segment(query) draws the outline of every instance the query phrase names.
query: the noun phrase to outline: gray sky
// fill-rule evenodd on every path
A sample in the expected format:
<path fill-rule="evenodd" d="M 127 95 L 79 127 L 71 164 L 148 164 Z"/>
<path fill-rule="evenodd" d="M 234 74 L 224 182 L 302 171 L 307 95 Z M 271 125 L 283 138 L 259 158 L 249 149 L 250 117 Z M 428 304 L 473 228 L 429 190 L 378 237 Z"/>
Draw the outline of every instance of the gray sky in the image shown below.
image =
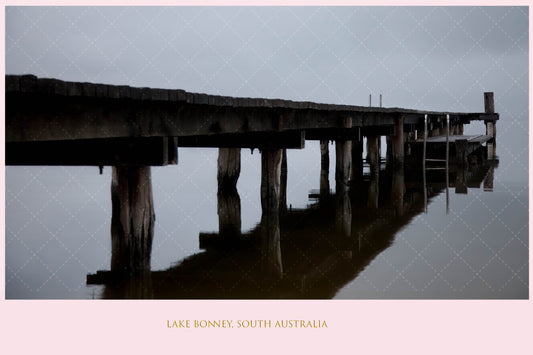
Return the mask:
<path fill-rule="evenodd" d="M 384 106 L 451 111 L 483 111 L 483 91 L 495 91 L 496 111 L 502 115 L 497 138 L 510 141 L 499 153 L 527 157 L 528 131 L 528 7 L 6 7 L 6 73 L 28 73 L 67 80 L 168 88 L 180 88 L 190 91 L 234 96 L 279 98 L 341 104 L 368 105 L 368 94 L 373 94 L 373 104 L 382 93 Z"/>
<path fill-rule="evenodd" d="M 494 90 L 498 84 L 513 85 L 519 90 L 527 90 L 528 17 L 527 8 L 491 7 L 269 7 L 87 7 L 8 7 L 6 11 L 6 69 L 8 73 L 28 73 L 61 79 L 183 89 L 192 91 L 241 96 L 275 97 L 336 103 L 367 104 L 369 94 L 383 94 L 386 106 L 414 106 L 422 108 L 465 110 L 471 109 L 472 101 L 479 102 L 484 90 Z"/>

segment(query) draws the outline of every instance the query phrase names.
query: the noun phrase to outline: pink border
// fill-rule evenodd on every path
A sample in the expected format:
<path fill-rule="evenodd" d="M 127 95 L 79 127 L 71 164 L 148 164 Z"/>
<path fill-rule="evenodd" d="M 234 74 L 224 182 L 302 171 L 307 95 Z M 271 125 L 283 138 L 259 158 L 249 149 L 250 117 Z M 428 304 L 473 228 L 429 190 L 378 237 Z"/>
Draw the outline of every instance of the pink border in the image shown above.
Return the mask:
<path fill-rule="evenodd" d="M 354 353 L 467 354 L 516 354 L 531 353 L 533 348 L 529 339 L 533 329 L 533 309 L 531 300 L 517 301 L 246 301 L 6 301 L 4 293 L 5 279 L 5 252 L 0 254 L 0 288 L 2 296 L 0 301 L 1 351 L 8 354 L 52 353 L 56 354 L 85 353 L 173 353 L 190 351 L 194 353 L 264 353 L 297 351 L 302 354 L 324 354 L 339 351 Z M 325 319 L 329 328 L 312 329 L 166 329 L 166 319 L 251 319 Z M 8 1 L 4 5 L 142 5 L 147 1 L 46 1 Z M 250 5 L 249 1 L 159 1 L 147 3 L 153 5 Z M 439 5 L 530 5 L 530 1 L 467 1 L 448 1 Z M 294 1 L 257 1 L 253 5 L 325 5 L 323 0 Z M 390 1 L 337 1 L 326 5 L 398 5 Z M 420 1 L 403 2 L 406 5 L 438 5 Z M 0 16 L 1 32 L 5 32 L 5 10 Z M 5 205 L 5 191 L 1 188 L 0 195 L 2 213 Z M 0 51 L 5 52 L 5 33 L 2 34 Z M 5 216 L 3 212 L 0 219 L 3 233 L 5 229 Z M 5 251 L 5 238 L 0 238 L 1 251 Z M 0 175 L 1 186 L 5 183 L 4 168 Z M 5 75 L 5 61 L 1 61 L 1 72 Z M 530 68 L 530 106 L 532 99 L 531 83 L 532 76 Z M 6 85 L 2 79 L 0 86 L 3 94 Z M 5 100 L 1 100 L 3 122 Z M 533 130 L 530 123 L 530 149 Z M 532 12 L 530 7 L 529 16 L 531 29 Z M 530 150 L 529 166 L 533 163 Z M 1 153 L 2 168 L 5 159 Z M 530 33 L 530 49 L 533 42 Z M 530 201 L 533 194 L 530 188 Z"/>

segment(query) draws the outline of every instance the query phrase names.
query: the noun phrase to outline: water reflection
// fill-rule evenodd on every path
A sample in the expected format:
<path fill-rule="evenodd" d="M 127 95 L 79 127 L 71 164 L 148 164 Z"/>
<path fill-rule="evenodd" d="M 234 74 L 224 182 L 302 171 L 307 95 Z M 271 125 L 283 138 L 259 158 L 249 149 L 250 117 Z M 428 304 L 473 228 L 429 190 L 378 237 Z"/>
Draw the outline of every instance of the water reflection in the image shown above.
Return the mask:
<path fill-rule="evenodd" d="M 103 298 L 212 299 L 321 299 L 334 297 L 338 290 L 357 277 L 374 258 L 392 245 L 397 232 L 410 223 L 413 218 L 424 211 L 424 206 L 447 188 L 447 181 L 456 193 L 467 193 L 469 188 L 492 189 L 494 173 L 497 161 L 480 162 L 463 168 L 451 167 L 447 178 L 444 170 L 429 171 L 423 180 L 421 169 L 379 169 L 378 163 L 370 159 L 370 173 L 347 188 L 333 193 L 324 189 L 322 171 L 319 190 L 309 193 L 310 203 L 305 209 L 284 208 L 279 198 L 280 190 L 271 191 L 263 185 L 262 194 L 273 198 L 263 198 L 261 221 L 249 231 L 241 231 L 240 197 L 236 189 L 219 189 L 218 196 L 219 233 L 201 233 L 198 237 L 202 252 L 189 256 L 166 270 L 131 273 L 112 268 L 87 277 L 87 284 L 104 284 Z M 112 260 L 126 261 L 127 255 L 113 243 Z M 282 165 L 283 155 L 280 151 L 271 153 L 271 163 Z M 283 180 L 278 183 L 283 191 Z"/>

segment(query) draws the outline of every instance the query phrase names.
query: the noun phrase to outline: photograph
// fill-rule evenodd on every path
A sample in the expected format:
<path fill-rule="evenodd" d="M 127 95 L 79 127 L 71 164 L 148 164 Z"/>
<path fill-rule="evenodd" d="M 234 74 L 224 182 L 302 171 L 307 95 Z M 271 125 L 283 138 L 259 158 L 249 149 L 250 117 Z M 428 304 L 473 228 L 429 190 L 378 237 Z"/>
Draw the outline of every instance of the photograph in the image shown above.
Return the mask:
<path fill-rule="evenodd" d="M 353 320 L 356 308 L 426 307 L 419 318 L 442 301 L 481 312 L 486 301 L 532 310 L 529 301 L 529 68 L 530 6 L 424 6 L 236 5 L 166 6 L 31 5 L 5 5 L 4 168 L 5 262 L 3 307 L 50 304 L 59 307 L 117 307 L 126 311 L 142 304 L 139 322 L 153 308 L 202 310 L 203 316 L 157 315 L 160 328 L 234 332 L 244 331 L 325 332 Z M 274 306 L 273 300 L 284 306 L 286 317 L 257 315 L 210 316 L 205 309 L 243 306 L 255 309 Z"/>

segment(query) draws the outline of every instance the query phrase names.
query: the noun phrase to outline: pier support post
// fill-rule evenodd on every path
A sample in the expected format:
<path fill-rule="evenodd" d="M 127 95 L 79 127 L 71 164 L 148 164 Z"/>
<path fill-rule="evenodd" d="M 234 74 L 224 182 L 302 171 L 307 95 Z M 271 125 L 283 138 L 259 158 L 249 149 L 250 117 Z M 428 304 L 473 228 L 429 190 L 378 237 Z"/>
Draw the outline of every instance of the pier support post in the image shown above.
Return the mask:
<path fill-rule="evenodd" d="M 220 234 L 237 234 L 241 232 L 241 209 L 240 198 L 237 191 L 237 182 L 240 174 L 241 160 L 241 152 L 240 148 L 219 148 L 217 164 L 217 179 L 218 183 L 217 202 L 217 211 L 219 219 L 219 230 Z"/>
<path fill-rule="evenodd" d="M 359 129 L 357 137 L 352 142 L 352 150 L 351 155 L 352 159 L 351 168 L 351 181 L 361 181 L 363 174 L 363 142 L 361 134 Z"/>
<path fill-rule="evenodd" d="M 330 190 L 329 179 L 329 141 L 327 140 L 320 141 L 321 157 L 321 162 L 320 185 L 320 194 L 328 194 Z"/>
<path fill-rule="evenodd" d="M 286 149 L 282 149 L 282 159 L 280 175 L 280 202 L 279 209 L 281 213 L 285 213 L 287 210 L 287 180 L 288 176 L 287 157 L 287 153 Z"/>
<path fill-rule="evenodd" d="M 111 271 L 136 271 L 149 270 L 155 218 L 153 203 L 151 180 L 151 171 L 149 166 L 113 166 L 112 171 L 111 196 L 112 200 L 112 213 L 111 230 L 112 248 Z"/>
<path fill-rule="evenodd" d="M 392 136 L 386 136 L 386 164 L 387 168 L 393 164 L 394 157 L 393 159 L 393 157 Z"/>
<path fill-rule="evenodd" d="M 262 167 L 261 176 L 261 202 L 263 215 L 268 214 L 278 214 L 279 210 L 280 184 L 281 171 L 282 151 L 281 149 L 266 149 L 261 152 Z"/>
<path fill-rule="evenodd" d="M 262 169 L 261 174 L 261 198 L 262 212 L 261 225 L 262 229 L 261 244 L 261 256 L 263 269 L 268 274 L 278 277 L 282 277 L 282 266 L 280 242 L 279 216 L 280 194 L 280 185 L 282 158 L 283 154 L 281 149 L 266 149 L 261 152 Z"/>
<path fill-rule="evenodd" d="M 236 188 L 238 178 L 239 178 L 241 166 L 241 148 L 219 148 L 219 151 L 217 163 L 218 167 L 217 176 L 218 184 L 219 188 L 228 189 L 226 188 L 232 189 Z"/>
<path fill-rule="evenodd" d="M 395 129 L 395 134 L 391 138 L 392 148 L 393 168 L 397 169 L 403 167 L 404 161 L 404 133 L 403 126 L 404 122 L 404 118 L 401 114 L 396 120 Z"/>
<path fill-rule="evenodd" d="M 380 163 L 379 146 L 378 144 L 380 136 L 367 136 L 367 161 L 370 167 L 370 184 L 368 193 L 368 197 L 367 206 L 370 208 L 378 208 L 379 186 L 379 175 Z"/>
<path fill-rule="evenodd" d="M 493 137 L 487 143 L 487 155 L 489 160 L 494 158 L 496 154 L 496 122 L 492 120 L 485 121 L 486 129 L 486 135 L 490 135 Z M 485 92 L 484 97 L 485 113 L 494 113 L 494 97 L 493 92 Z"/>
<path fill-rule="evenodd" d="M 335 140 L 336 152 L 336 168 L 335 173 L 336 187 L 336 191 L 342 190 L 346 190 L 348 186 L 351 173 L 351 164 L 352 156 L 351 158 L 352 143 L 351 141 L 341 140 Z M 351 117 L 347 117 L 342 119 L 342 123 L 341 124 L 342 128 L 352 128 L 352 121 Z"/>
<path fill-rule="evenodd" d="M 366 160 L 370 167 L 370 175 L 379 175 L 379 170 L 380 160 L 378 143 L 379 139 L 379 136 L 367 136 L 367 156 Z"/>
<path fill-rule="evenodd" d="M 467 161 L 467 149 L 468 141 L 465 139 L 456 139 L 455 143 L 456 155 L 456 162 L 459 167 L 466 167 L 468 162 Z"/>

